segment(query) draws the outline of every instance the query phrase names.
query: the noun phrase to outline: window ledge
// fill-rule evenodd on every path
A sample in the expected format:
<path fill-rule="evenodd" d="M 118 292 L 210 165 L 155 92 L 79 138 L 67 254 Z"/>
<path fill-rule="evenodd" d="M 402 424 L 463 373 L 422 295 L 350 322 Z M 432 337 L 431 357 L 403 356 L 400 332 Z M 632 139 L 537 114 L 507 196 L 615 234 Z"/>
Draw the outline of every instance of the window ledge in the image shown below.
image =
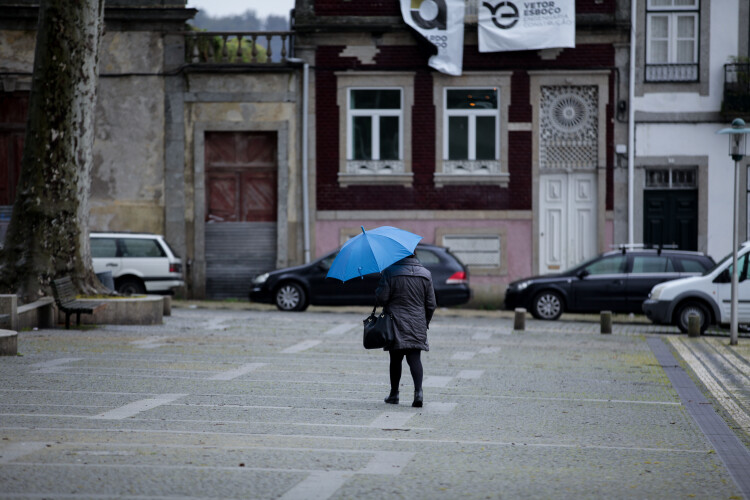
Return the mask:
<path fill-rule="evenodd" d="M 346 160 L 346 173 L 350 175 L 382 175 L 405 174 L 404 160 Z"/>
<path fill-rule="evenodd" d="M 487 174 L 477 173 L 454 174 L 434 173 L 434 180 L 435 186 L 439 188 L 448 185 L 497 185 L 501 187 L 508 187 L 510 174 L 504 173 Z"/>
<path fill-rule="evenodd" d="M 413 173 L 408 173 L 390 174 L 386 173 L 382 174 L 356 174 L 344 173 L 338 172 L 338 182 L 341 187 L 347 187 L 353 185 L 400 185 L 406 187 L 411 187 L 413 180 Z"/>

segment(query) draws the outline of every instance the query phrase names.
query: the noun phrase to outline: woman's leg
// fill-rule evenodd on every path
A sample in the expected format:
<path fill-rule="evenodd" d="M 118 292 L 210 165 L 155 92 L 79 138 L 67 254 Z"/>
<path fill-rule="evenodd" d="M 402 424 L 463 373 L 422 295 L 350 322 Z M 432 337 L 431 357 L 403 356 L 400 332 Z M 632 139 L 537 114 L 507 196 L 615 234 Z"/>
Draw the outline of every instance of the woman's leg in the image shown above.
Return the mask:
<path fill-rule="evenodd" d="M 415 391 L 421 391 L 423 378 L 423 369 L 420 356 L 422 351 L 418 349 L 410 349 L 405 351 L 406 360 L 409 366 L 414 383 Z"/>
<path fill-rule="evenodd" d="M 389 350 L 390 360 L 390 373 L 391 393 L 399 393 L 399 385 L 402 372 L 402 363 L 404 356 L 404 351 L 398 350 Z"/>

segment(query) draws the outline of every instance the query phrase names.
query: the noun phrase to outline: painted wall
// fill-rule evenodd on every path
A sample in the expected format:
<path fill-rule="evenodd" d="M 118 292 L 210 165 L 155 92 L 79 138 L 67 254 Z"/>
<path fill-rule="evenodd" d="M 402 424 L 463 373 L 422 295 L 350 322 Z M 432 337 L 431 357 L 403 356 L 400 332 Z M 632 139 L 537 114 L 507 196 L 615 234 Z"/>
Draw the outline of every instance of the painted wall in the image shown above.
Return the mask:
<path fill-rule="evenodd" d="M 707 253 L 717 259 L 731 251 L 732 239 L 732 231 L 731 227 L 733 212 L 734 163 L 728 155 L 728 140 L 725 136 L 715 134 L 719 130 L 729 125 L 720 123 L 705 123 L 701 124 L 639 124 L 636 129 L 636 156 L 664 156 L 668 165 L 670 155 L 691 156 L 709 156 L 708 185 L 700 185 L 699 189 L 707 189 L 708 201 Z M 745 196 L 745 188 L 740 196 Z"/>
<path fill-rule="evenodd" d="M 532 224 L 530 219 L 522 220 L 470 220 L 444 217 L 428 219 L 415 218 L 409 219 L 368 219 L 364 221 L 342 220 L 318 220 L 316 227 L 317 238 L 315 251 L 317 256 L 321 256 L 343 244 L 342 235 L 362 224 L 367 229 L 388 225 L 398 227 L 423 236 L 424 243 L 440 244 L 435 238 L 440 228 L 449 227 L 476 228 L 488 231 L 501 230 L 505 232 L 506 238 L 501 251 L 506 253 L 502 258 L 513 266 L 507 265 L 507 271 L 501 274 L 488 274 L 479 269 L 470 270 L 470 285 L 474 293 L 474 302 L 499 306 L 503 300 L 506 286 L 508 282 L 532 275 Z"/>

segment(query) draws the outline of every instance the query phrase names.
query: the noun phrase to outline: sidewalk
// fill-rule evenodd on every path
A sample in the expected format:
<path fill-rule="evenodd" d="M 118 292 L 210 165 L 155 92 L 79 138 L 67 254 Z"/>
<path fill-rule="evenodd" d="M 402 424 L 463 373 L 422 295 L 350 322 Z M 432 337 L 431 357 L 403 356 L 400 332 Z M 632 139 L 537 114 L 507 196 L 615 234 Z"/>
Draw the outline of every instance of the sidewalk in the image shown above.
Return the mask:
<path fill-rule="evenodd" d="M 21 332 L 18 357 L 0 358 L 0 497 L 13 499 L 82 498 L 141 500 L 145 498 L 331 500 L 498 498 L 749 498 L 749 490 L 731 467 L 748 467 L 747 449 L 738 442 L 743 397 L 732 398 L 734 417 L 707 392 L 705 399 L 690 376 L 694 364 L 713 376 L 733 365 L 741 375 L 744 361 L 718 337 L 695 339 L 652 331 L 646 323 L 616 323 L 613 335 L 601 335 L 596 322 L 574 318 L 556 322 L 528 320 L 525 332 L 513 332 L 511 318 L 494 311 L 439 311 L 429 330 L 431 350 L 423 355 L 425 408 L 411 408 L 411 378 L 405 366 L 401 384 L 401 405 L 386 405 L 382 400 L 388 392 L 388 358 L 383 352 L 362 350 L 360 325 L 370 308 L 313 308 L 303 313 L 281 313 L 270 307 L 200 308 L 179 302 L 163 325 L 112 325 L 81 329 Z M 726 394 L 733 382 L 742 397 L 741 378 L 714 381 Z M 685 364 L 673 355 L 682 351 L 690 353 Z"/>

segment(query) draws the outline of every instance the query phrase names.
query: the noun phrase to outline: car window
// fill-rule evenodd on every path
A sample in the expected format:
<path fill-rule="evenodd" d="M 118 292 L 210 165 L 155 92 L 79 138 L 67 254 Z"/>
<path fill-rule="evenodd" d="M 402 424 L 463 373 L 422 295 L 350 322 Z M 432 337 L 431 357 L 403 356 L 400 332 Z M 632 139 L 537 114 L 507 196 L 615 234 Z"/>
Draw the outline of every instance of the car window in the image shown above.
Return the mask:
<path fill-rule="evenodd" d="M 588 265 L 584 268 L 590 275 L 605 274 L 609 274 L 624 273 L 626 258 L 624 255 L 616 255 L 603 258 Z"/>
<path fill-rule="evenodd" d="M 416 253 L 417 257 L 422 264 L 438 264 L 440 261 L 439 257 L 433 252 L 423 249 L 416 248 Z"/>
<path fill-rule="evenodd" d="M 321 260 L 319 265 L 324 269 L 326 270 L 330 269 L 331 266 L 334 260 L 338 253 L 334 253 L 329 256 Z"/>
<path fill-rule="evenodd" d="M 695 273 L 702 273 L 706 271 L 706 267 L 704 266 L 702 262 L 696 260 L 690 259 L 680 259 L 681 264 L 684 272 Z"/>
<path fill-rule="evenodd" d="M 747 279 L 748 271 L 748 254 L 743 255 L 745 256 L 738 257 L 738 267 L 740 271 L 740 275 L 738 277 L 738 281 L 743 281 Z M 727 269 L 730 277 L 732 276 L 733 270 L 733 265 L 731 263 Z"/>
<path fill-rule="evenodd" d="M 675 272 L 675 271 L 672 261 L 669 257 L 663 256 L 635 255 L 633 258 L 633 267 L 631 273 L 635 274 L 656 273 Z"/>
<path fill-rule="evenodd" d="M 122 257 L 139 258 L 164 257 L 165 253 L 155 240 L 148 239 L 123 238 L 120 240 L 121 244 L 121 251 Z"/>
<path fill-rule="evenodd" d="M 115 238 L 90 238 L 90 244 L 91 254 L 92 258 L 115 258 L 117 255 L 117 248 Z"/>

